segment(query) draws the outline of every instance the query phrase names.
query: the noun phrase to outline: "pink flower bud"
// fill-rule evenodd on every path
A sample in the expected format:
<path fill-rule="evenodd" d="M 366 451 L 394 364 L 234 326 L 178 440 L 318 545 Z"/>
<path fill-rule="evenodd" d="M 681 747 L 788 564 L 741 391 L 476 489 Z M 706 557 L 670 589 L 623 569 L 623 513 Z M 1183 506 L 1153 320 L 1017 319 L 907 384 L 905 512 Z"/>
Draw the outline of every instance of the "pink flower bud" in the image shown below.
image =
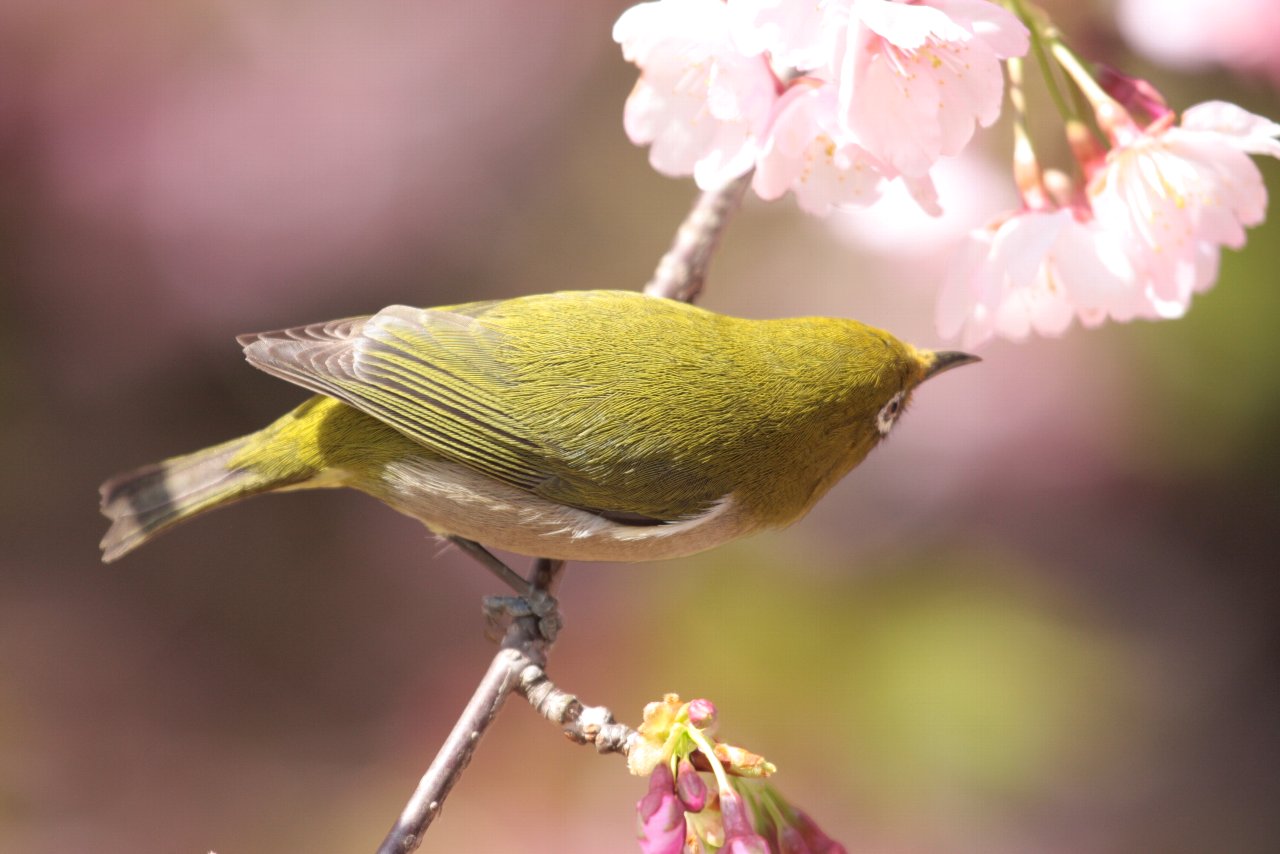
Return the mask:
<path fill-rule="evenodd" d="M 768 842 L 755 831 L 746 805 L 740 796 L 731 789 L 721 789 L 720 794 L 720 807 L 722 816 L 725 842 L 722 851 L 726 854 L 771 854 Z"/>
<path fill-rule="evenodd" d="M 679 762 L 676 778 L 676 792 L 686 811 L 696 813 L 702 811 L 706 804 L 708 793 L 706 783 L 686 757 Z"/>
<path fill-rule="evenodd" d="M 689 721 L 692 725 L 705 730 L 710 727 L 716 722 L 717 712 L 715 705 L 708 699 L 695 699 L 689 703 L 687 710 Z"/>
<path fill-rule="evenodd" d="M 816 823 L 810 816 L 801 810 L 793 807 L 792 811 L 794 815 L 794 826 L 800 833 L 807 847 L 805 850 L 810 851 L 814 854 L 847 854 L 845 847 L 828 836 Z"/>
<path fill-rule="evenodd" d="M 1138 112 L 1146 116 L 1151 124 L 1157 123 L 1163 120 L 1171 122 L 1173 118 L 1173 111 L 1169 108 L 1160 92 L 1148 81 L 1126 75 L 1111 67 L 1104 64 L 1098 64 L 1096 68 L 1098 82 L 1107 93 L 1130 112 Z"/>
<path fill-rule="evenodd" d="M 809 846 L 798 828 L 789 825 L 781 828 L 777 834 L 779 854 L 815 854 Z"/>
<path fill-rule="evenodd" d="M 638 837 L 642 854 L 682 854 L 686 836 L 686 827 L 683 807 L 675 793 L 674 779 L 667 763 L 662 763 L 656 767 L 650 778 L 649 792 L 636 804 L 639 822 Z"/>

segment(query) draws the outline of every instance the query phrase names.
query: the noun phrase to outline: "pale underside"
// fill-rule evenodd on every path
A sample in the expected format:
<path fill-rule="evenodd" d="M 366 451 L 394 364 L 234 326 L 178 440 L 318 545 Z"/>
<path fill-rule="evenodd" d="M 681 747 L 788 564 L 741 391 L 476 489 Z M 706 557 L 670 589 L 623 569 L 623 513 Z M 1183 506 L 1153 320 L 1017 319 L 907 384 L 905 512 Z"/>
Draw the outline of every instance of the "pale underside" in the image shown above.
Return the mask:
<path fill-rule="evenodd" d="M 401 459 L 386 465 L 380 478 L 349 477 L 333 471 L 297 488 L 348 486 L 364 490 L 424 524 L 437 535 L 454 535 L 523 555 L 580 561 L 635 561 L 677 558 L 701 552 L 760 528 L 728 495 L 703 514 L 683 520 L 651 525 L 630 525 L 551 501 L 491 479 L 458 464 L 423 457 Z"/>

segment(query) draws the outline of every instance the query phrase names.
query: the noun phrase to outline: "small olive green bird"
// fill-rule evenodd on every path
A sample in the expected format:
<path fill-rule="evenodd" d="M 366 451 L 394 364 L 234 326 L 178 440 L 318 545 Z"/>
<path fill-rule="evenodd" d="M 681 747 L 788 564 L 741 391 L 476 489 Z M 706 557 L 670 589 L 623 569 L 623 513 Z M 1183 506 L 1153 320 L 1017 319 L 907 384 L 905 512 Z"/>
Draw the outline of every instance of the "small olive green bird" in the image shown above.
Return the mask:
<path fill-rule="evenodd" d="M 724 316 L 679 302 L 622 291 L 580 291 L 425 309 L 391 306 L 377 314 L 240 337 L 250 364 L 318 394 L 258 432 L 115 477 L 101 486 L 102 510 L 112 524 L 100 546 L 110 562 L 177 524 L 212 509 L 264 492 L 343 486 L 362 490 L 423 523 L 434 532 L 530 556 L 589 561 L 654 560 L 688 555 L 757 531 L 794 522 L 887 436 L 919 383 L 949 368 L 977 360 L 968 354 L 919 350 L 857 321 L 828 318 L 753 320 Z"/>

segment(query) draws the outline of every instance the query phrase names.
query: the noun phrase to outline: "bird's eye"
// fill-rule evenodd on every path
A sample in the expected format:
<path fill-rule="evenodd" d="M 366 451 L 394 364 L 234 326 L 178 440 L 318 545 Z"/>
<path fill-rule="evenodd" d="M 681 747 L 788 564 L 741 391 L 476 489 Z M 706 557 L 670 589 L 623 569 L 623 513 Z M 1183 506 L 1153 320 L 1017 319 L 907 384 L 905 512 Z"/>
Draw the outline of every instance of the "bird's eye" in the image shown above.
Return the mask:
<path fill-rule="evenodd" d="M 902 407 L 905 392 L 899 392 L 892 397 L 879 412 L 877 418 L 877 428 L 882 437 L 887 436 L 894 425 Z"/>

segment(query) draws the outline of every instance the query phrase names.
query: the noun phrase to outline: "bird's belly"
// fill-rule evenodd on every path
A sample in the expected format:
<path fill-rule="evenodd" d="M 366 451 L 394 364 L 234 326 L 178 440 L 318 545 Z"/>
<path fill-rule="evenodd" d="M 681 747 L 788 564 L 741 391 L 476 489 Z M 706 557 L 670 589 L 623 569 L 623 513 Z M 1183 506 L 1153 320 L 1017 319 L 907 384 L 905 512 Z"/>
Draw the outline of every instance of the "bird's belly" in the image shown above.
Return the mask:
<path fill-rule="evenodd" d="M 460 536 L 496 548 L 530 556 L 583 561 L 643 561 L 680 557 L 699 552 L 752 532 L 762 527 L 727 495 L 704 514 L 685 520 L 654 525 L 628 525 L 612 521 L 592 513 L 553 502 L 491 479 L 453 463 L 424 457 L 399 459 L 384 466 L 378 478 L 351 478 L 347 484 L 374 495 L 404 513 L 420 520 L 436 534 Z"/>

